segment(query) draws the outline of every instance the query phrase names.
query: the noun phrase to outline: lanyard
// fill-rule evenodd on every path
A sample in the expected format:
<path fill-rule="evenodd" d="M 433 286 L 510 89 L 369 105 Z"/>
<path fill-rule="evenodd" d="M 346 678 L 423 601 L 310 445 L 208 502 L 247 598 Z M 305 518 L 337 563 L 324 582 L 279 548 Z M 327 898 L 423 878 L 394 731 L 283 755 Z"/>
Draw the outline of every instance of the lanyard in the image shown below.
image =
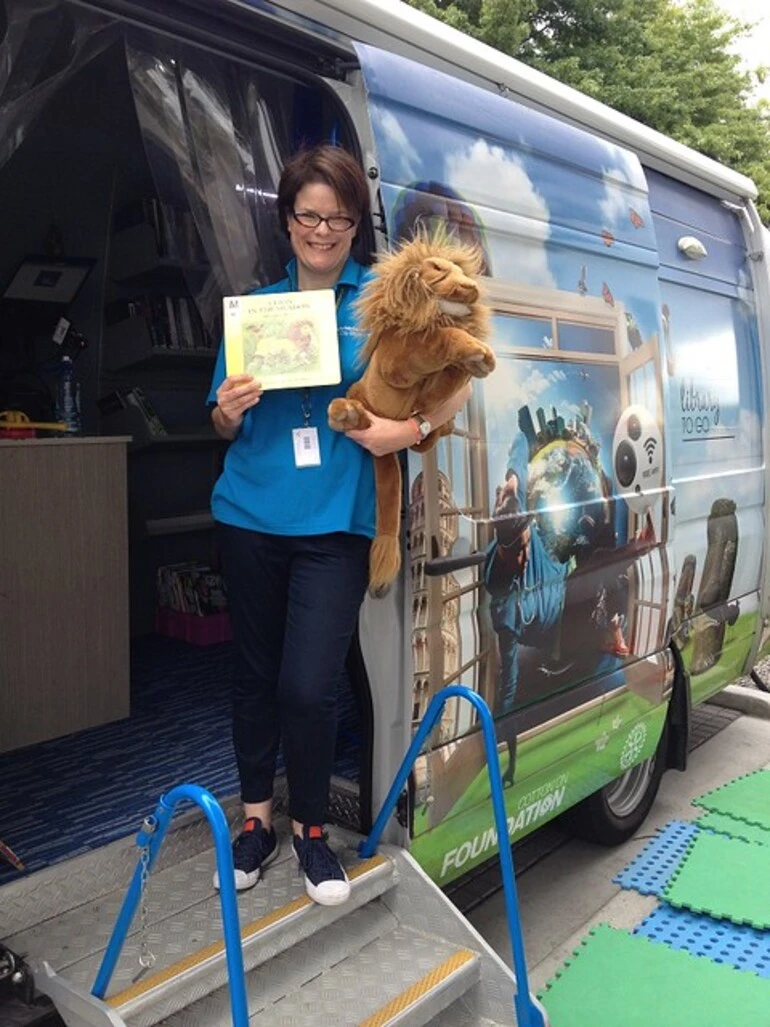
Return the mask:
<path fill-rule="evenodd" d="M 304 427 L 307 428 L 310 424 L 312 412 L 311 392 L 309 387 L 304 387 L 301 399 L 301 410 L 304 421 Z M 336 311 L 339 312 L 343 296 L 343 292 L 342 288 L 338 287 L 336 297 Z"/>
<path fill-rule="evenodd" d="M 304 420 L 304 426 L 308 427 L 310 423 L 312 408 L 310 393 L 310 387 L 304 387 L 301 403 L 301 408 Z"/>

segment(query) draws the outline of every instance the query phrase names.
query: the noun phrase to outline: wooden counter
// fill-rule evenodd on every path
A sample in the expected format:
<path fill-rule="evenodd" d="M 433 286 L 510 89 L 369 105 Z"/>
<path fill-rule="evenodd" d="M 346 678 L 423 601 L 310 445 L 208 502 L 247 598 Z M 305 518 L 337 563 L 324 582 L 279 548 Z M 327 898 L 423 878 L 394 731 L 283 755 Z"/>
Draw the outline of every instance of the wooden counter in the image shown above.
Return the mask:
<path fill-rule="evenodd" d="M 128 716 L 129 710 L 128 553 L 126 467 L 127 436 L 14 440 L 0 439 L 0 753 Z"/>

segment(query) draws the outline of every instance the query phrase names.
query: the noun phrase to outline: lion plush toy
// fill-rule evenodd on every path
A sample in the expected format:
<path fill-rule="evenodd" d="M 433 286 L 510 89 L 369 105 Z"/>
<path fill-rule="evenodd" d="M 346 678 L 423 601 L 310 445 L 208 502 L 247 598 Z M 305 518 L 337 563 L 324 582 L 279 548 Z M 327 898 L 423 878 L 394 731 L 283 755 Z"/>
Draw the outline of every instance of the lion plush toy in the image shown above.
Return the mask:
<path fill-rule="evenodd" d="M 443 231 L 429 237 L 423 233 L 378 260 L 358 302 L 359 325 L 369 336 L 361 355 L 366 367 L 361 379 L 349 389 L 346 397 L 333 400 L 328 409 L 329 426 L 338 431 L 367 428 L 371 423 L 366 412 L 390 419 L 406 419 L 416 412 L 430 413 L 462 388 L 473 377 L 484 378 L 496 367 L 493 352 L 484 340 L 488 334 L 489 311 L 482 302 L 479 278 L 482 261 L 481 252 L 450 239 Z M 377 507 L 375 536 L 370 555 L 370 591 L 381 594 L 398 574 L 401 562 L 400 546 L 401 474 L 398 454 L 374 457 Z M 433 431 L 412 449 L 423 453 L 434 447 L 440 436 L 451 433 L 451 422 Z"/>

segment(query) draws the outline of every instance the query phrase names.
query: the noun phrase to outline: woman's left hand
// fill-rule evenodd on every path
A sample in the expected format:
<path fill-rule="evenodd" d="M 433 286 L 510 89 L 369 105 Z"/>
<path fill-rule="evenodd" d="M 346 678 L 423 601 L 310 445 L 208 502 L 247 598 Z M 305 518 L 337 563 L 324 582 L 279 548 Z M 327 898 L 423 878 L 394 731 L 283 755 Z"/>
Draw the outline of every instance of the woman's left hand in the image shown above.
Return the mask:
<path fill-rule="evenodd" d="M 417 442 L 415 425 L 411 420 L 395 420 L 379 417 L 369 412 L 368 415 L 372 423 L 367 429 L 356 429 L 346 432 L 347 436 L 376 456 L 383 456 L 406 448 L 413 445 Z"/>

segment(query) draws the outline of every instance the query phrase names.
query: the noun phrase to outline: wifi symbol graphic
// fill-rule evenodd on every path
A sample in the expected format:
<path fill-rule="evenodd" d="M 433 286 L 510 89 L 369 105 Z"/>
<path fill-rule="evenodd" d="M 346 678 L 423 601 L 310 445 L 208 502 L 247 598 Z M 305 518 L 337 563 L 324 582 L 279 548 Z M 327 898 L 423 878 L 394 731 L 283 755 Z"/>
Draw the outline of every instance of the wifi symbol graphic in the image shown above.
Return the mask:
<path fill-rule="evenodd" d="M 648 437 L 643 443 L 643 447 L 648 457 L 649 464 L 652 464 L 655 451 L 657 447 L 657 443 L 656 439 L 652 437 Z"/>

